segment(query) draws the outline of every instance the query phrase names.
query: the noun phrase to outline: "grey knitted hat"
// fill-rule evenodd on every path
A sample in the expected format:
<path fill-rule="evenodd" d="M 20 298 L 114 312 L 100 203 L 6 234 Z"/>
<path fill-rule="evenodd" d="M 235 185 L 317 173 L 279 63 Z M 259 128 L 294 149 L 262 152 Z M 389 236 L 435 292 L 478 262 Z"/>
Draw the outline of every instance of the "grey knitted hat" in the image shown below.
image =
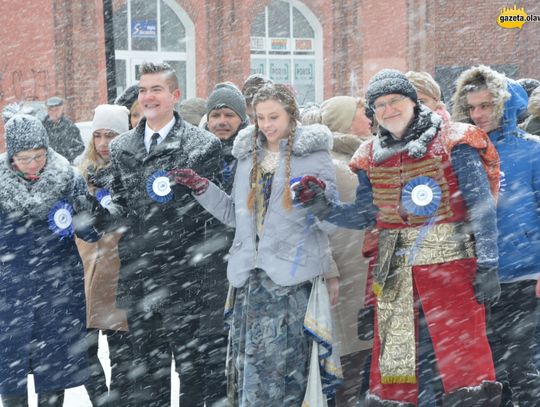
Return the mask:
<path fill-rule="evenodd" d="M 206 108 L 207 101 L 201 98 L 189 98 L 180 103 L 178 111 L 183 119 L 194 126 L 198 127 L 203 116 L 207 113 Z"/>
<path fill-rule="evenodd" d="M 8 160 L 11 160 L 14 155 L 21 151 L 43 148 L 47 149 L 49 146 L 49 140 L 47 132 L 40 120 L 32 116 L 25 114 L 15 114 L 5 125 L 5 138 Z"/>
<path fill-rule="evenodd" d="M 367 105 L 372 108 L 375 101 L 378 97 L 390 94 L 400 94 L 410 98 L 413 102 L 417 103 L 417 94 L 414 87 L 404 74 L 397 70 L 393 69 L 383 69 L 371 78 L 368 84 L 366 95 Z"/>
<path fill-rule="evenodd" d="M 240 118 L 243 122 L 249 120 L 246 113 L 246 102 L 244 97 L 238 88 L 232 82 L 224 82 L 216 85 L 210 95 L 207 102 L 207 114 L 214 110 L 226 107 L 234 111 Z"/>

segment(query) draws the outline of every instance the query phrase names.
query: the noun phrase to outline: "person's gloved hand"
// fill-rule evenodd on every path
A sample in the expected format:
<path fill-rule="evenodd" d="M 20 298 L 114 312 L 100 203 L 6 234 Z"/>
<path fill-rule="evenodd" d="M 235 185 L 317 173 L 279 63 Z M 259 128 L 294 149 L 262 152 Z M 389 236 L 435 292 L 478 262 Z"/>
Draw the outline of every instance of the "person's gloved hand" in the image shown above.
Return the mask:
<path fill-rule="evenodd" d="M 88 194 L 75 196 L 72 200 L 73 208 L 75 213 L 78 214 L 85 212 L 89 212 L 91 214 L 95 214 L 99 209 L 101 205 L 100 204 L 96 197 L 88 193 Z"/>
<path fill-rule="evenodd" d="M 536 288 L 536 297 L 540 298 L 540 277 L 537 281 Z"/>
<path fill-rule="evenodd" d="M 209 185 L 209 180 L 206 178 L 201 176 L 191 169 L 178 169 L 174 168 L 168 172 L 169 179 L 173 182 L 178 185 L 182 185 L 192 190 L 195 195 L 199 195 L 205 192 Z"/>
<path fill-rule="evenodd" d="M 292 190 L 294 193 L 294 201 L 310 209 L 313 214 L 321 220 L 325 219 L 330 209 L 330 205 L 324 191 L 325 191 L 326 185 L 323 180 L 311 175 L 307 175 L 302 177 L 298 183 L 293 185 Z"/>
<path fill-rule="evenodd" d="M 358 313 L 358 317 L 357 334 L 359 339 L 365 341 L 372 340 L 374 336 L 374 306 L 366 306 L 368 307 L 361 308 Z"/>
<path fill-rule="evenodd" d="M 89 165 L 87 168 L 87 182 L 97 188 L 107 188 L 112 182 L 114 177 L 111 166 L 104 167 L 99 169 L 94 165 Z"/>
<path fill-rule="evenodd" d="M 501 291 L 497 267 L 487 267 L 479 265 L 475 276 L 474 285 L 475 295 L 478 302 L 482 304 L 491 305 L 496 303 L 500 297 Z"/>

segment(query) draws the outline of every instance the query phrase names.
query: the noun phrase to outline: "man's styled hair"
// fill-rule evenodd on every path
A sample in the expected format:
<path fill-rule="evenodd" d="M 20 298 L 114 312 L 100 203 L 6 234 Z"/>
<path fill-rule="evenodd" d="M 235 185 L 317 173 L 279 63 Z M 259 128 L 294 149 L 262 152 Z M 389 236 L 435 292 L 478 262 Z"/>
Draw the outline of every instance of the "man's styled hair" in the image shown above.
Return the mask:
<path fill-rule="evenodd" d="M 179 85 L 175 70 L 168 64 L 164 62 L 163 63 L 143 62 L 140 68 L 140 76 L 147 74 L 163 73 L 170 90 L 172 92 L 179 89 Z"/>

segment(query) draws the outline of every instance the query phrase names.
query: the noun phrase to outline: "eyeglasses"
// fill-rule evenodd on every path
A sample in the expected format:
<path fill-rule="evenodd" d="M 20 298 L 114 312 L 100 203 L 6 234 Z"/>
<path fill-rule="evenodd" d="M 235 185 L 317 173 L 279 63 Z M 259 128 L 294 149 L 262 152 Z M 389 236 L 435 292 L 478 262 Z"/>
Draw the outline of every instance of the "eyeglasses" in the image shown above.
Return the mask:
<path fill-rule="evenodd" d="M 393 98 L 387 102 L 379 102 L 372 105 L 372 108 L 375 112 L 380 113 L 384 111 L 388 106 L 394 107 L 396 106 L 406 98 L 404 95 Z"/>
<path fill-rule="evenodd" d="M 47 155 L 46 153 L 43 153 L 32 156 L 26 157 L 13 157 L 14 161 L 21 164 L 27 165 L 34 161 L 37 163 L 41 163 L 45 161 Z"/>

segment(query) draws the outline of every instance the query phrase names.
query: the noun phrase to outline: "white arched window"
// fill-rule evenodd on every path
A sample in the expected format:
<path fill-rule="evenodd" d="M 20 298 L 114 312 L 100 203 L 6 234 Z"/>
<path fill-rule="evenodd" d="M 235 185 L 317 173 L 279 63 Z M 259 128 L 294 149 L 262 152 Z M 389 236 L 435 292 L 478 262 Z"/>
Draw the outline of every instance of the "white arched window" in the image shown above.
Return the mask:
<path fill-rule="evenodd" d="M 113 16 L 116 71 L 117 94 L 121 94 L 126 87 L 136 82 L 139 78 L 139 68 L 143 61 L 156 62 L 167 62 L 176 70 L 183 99 L 195 96 L 195 31 L 193 23 L 188 16 L 174 0 L 123 0 L 115 10 Z"/>
<path fill-rule="evenodd" d="M 257 15 L 251 26 L 251 73 L 259 73 L 271 79 L 277 83 L 291 84 L 297 92 L 299 105 L 304 105 L 309 102 L 320 102 L 322 98 L 322 82 L 323 78 L 322 61 L 322 28 L 318 20 L 310 10 L 300 2 L 295 0 L 284 1 L 280 0 L 273 0 L 262 12 Z"/>

